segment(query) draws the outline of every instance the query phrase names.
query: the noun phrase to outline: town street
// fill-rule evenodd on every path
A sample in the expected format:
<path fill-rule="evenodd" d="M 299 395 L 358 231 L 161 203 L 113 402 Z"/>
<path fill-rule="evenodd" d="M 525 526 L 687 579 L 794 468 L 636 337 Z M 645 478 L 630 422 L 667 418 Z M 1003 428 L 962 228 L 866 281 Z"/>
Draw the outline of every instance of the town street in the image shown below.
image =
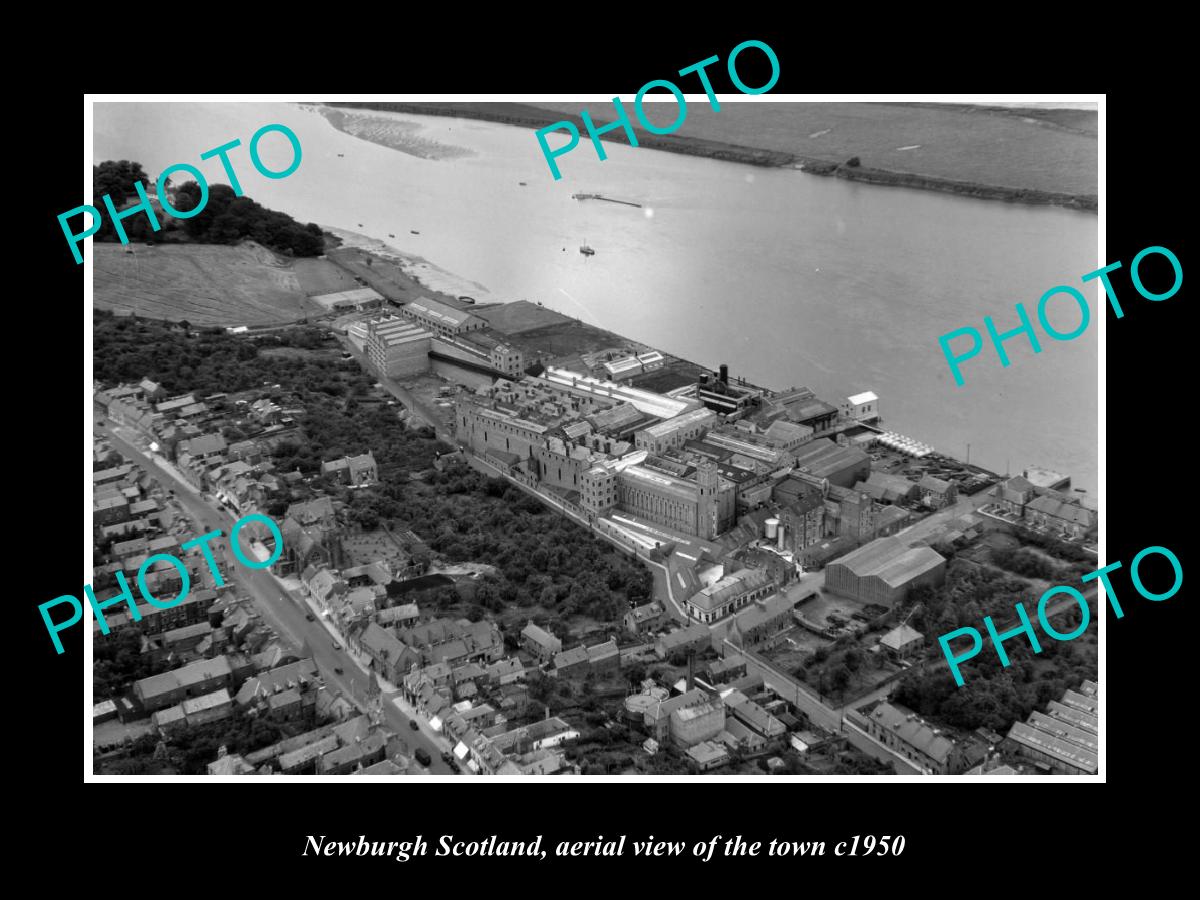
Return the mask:
<path fill-rule="evenodd" d="M 214 542 L 219 557 L 224 558 L 226 575 L 250 596 L 266 622 L 284 642 L 299 650 L 306 642 L 326 684 L 339 688 L 364 712 L 368 707 L 367 693 L 369 674 L 339 640 L 343 650 L 333 650 L 333 640 L 321 621 L 307 621 L 308 610 L 301 600 L 284 595 L 285 587 L 267 570 L 251 570 L 226 556 L 224 545 Z M 197 535 L 219 529 L 227 536 L 235 520 L 226 510 L 208 505 L 194 488 L 169 468 L 162 467 L 131 440 L 145 440 L 131 429 L 120 428 L 118 434 L 111 423 L 95 426 L 128 461 L 139 466 L 164 488 L 174 490 L 176 501 L 197 525 Z M 454 774 L 439 756 L 449 745 L 417 717 L 421 731 L 413 731 L 408 724 L 410 719 L 393 701 L 397 695 L 384 695 L 383 710 L 386 723 L 410 749 L 423 747 L 432 759 L 428 770 L 433 774 Z M 255 557 L 245 543 L 242 550 L 249 559 Z M 341 668 L 344 674 L 338 675 L 335 668 Z"/>

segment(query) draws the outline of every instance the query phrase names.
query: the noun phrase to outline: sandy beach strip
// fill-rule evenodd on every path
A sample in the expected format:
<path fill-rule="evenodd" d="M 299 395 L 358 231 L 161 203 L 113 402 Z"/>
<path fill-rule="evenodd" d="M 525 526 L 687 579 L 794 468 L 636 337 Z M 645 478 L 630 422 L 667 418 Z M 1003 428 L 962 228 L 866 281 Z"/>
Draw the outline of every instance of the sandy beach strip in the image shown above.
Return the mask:
<path fill-rule="evenodd" d="M 442 160 L 476 156 L 475 151 L 464 147 L 444 143 L 424 136 L 433 129 L 427 124 L 384 112 L 368 113 L 339 109 L 327 106 L 304 107 L 319 112 L 335 128 L 349 135 L 423 159 Z"/>
<path fill-rule="evenodd" d="M 449 295 L 453 297 L 468 296 L 480 303 L 505 302 L 503 298 L 495 296 L 483 285 L 442 269 L 420 256 L 402 251 L 383 241 L 344 229 L 321 224 L 322 229 L 341 240 L 341 247 L 361 250 L 392 263 L 401 269 L 405 275 L 432 291 Z"/>

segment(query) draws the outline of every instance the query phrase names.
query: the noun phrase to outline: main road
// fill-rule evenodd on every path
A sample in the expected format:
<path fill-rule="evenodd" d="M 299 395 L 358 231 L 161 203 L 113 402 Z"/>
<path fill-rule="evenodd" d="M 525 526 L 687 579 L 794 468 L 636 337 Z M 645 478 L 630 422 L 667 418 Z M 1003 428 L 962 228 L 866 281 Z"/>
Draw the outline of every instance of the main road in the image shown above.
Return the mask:
<path fill-rule="evenodd" d="M 367 692 L 370 675 L 341 642 L 342 650 L 334 650 L 334 639 L 320 620 L 309 621 L 309 612 L 302 599 L 290 597 L 275 576 L 265 570 L 252 570 L 229 558 L 224 541 L 212 543 L 226 564 L 222 569 L 229 580 L 239 585 L 253 600 L 266 622 L 282 640 L 298 651 L 306 642 L 325 682 L 340 688 L 363 712 L 370 706 Z M 197 535 L 219 529 L 226 538 L 236 519 L 224 509 L 205 502 L 201 494 L 175 473 L 173 467 L 165 468 L 157 463 L 150 452 L 134 443 L 142 438 L 130 429 L 118 429 L 108 422 L 94 426 L 126 460 L 139 466 L 162 487 L 174 491 L 174 499 L 197 526 Z M 448 745 L 418 717 L 405 715 L 394 701 L 397 695 L 384 694 L 382 707 L 386 723 L 411 750 L 421 747 L 430 755 L 431 764 L 427 769 L 433 774 L 454 774 L 455 772 L 439 756 Z M 243 552 L 248 559 L 255 557 L 243 541 Z M 419 730 L 414 731 L 408 723 L 417 720 Z M 100 421 L 102 413 L 97 411 L 95 420 Z"/>

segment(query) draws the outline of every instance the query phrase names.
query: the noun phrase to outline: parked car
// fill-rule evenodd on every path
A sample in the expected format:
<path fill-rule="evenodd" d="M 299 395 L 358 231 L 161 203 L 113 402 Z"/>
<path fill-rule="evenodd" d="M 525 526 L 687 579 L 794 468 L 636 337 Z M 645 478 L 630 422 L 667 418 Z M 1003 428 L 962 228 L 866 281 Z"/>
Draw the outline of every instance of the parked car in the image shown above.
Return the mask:
<path fill-rule="evenodd" d="M 456 768 L 457 764 L 457 759 L 451 751 L 445 751 L 440 755 L 443 761 L 452 768 Z"/>
<path fill-rule="evenodd" d="M 342 646 L 337 642 L 333 640 L 332 646 L 335 651 L 342 651 Z"/>
<path fill-rule="evenodd" d="M 427 751 L 422 748 L 418 748 L 414 753 L 416 760 L 423 766 L 429 766 L 431 762 L 431 758 Z"/>
<path fill-rule="evenodd" d="M 409 726 L 411 730 L 417 731 L 419 730 L 419 726 L 415 720 L 409 719 Z"/>
<path fill-rule="evenodd" d="M 315 621 L 315 616 L 311 613 L 306 613 L 306 619 L 311 622 L 311 621 Z"/>
<path fill-rule="evenodd" d="M 334 669 L 335 674 L 340 675 L 344 674 L 343 668 L 339 666 L 335 666 Z"/>

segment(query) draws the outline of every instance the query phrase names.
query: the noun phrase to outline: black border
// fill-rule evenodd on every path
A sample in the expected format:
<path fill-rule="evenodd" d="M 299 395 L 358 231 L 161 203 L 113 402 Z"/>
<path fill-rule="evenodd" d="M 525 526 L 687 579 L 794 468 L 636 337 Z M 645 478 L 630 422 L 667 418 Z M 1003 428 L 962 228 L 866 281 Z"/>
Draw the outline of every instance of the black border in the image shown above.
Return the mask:
<path fill-rule="evenodd" d="M 23 747 L 37 747 L 20 766 L 43 787 L 35 817 L 63 827 L 63 815 L 86 801 L 90 819 L 112 835 L 137 833 L 161 846 L 143 854 L 135 841 L 119 853 L 139 875 L 169 873 L 190 856 L 203 871 L 243 854 L 264 864 L 273 883 L 360 886 L 337 876 L 414 872 L 387 859 L 300 859 L 305 834 L 327 834 L 331 839 L 432 837 L 444 833 L 583 840 L 623 833 L 673 839 L 740 834 L 748 840 L 777 838 L 836 841 L 857 834 L 906 834 L 905 855 L 867 866 L 870 873 L 935 875 L 948 860 L 977 861 L 999 876 L 1044 838 L 1065 867 L 1102 864 L 1103 857 L 1081 863 L 1073 836 L 1081 823 L 1092 834 L 1104 828 L 1076 794 L 1069 805 L 1045 793 L 963 798 L 863 793 L 860 785 L 800 783 L 723 784 L 700 779 L 680 784 L 524 784 L 507 786 L 403 783 L 403 794 L 381 795 L 281 792 L 222 798 L 147 794 L 142 784 L 102 785 L 82 796 L 79 720 L 83 628 L 68 634 L 65 654 L 56 656 L 36 610 L 38 602 L 79 589 L 75 482 L 81 446 L 72 419 L 80 401 L 78 375 L 57 338 L 75 326 L 83 271 L 66 253 L 55 215 L 79 204 L 80 93 L 40 97 L 29 109 L 37 135 L 37 174 L 21 180 L 32 195 L 21 207 L 35 228 L 31 240 L 10 244 L 17 265 L 33 249 L 28 284 L 10 299 L 11 416 L 21 440 L 12 475 L 17 519 L 31 522 L 17 542 L 18 610 L 24 625 L 14 637 L 25 659 L 17 697 Z M 1183 293 L 1158 304 L 1134 296 L 1126 274 L 1131 258 L 1146 245 L 1169 246 L 1186 266 L 1182 219 L 1187 185 L 1186 148 L 1170 139 L 1179 105 L 1153 91 L 1109 92 L 1107 116 L 1107 261 L 1122 260 L 1127 268 L 1114 277 L 1127 315 L 1120 321 L 1108 312 L 1107 559 L 1127 561 L 1148 544 L 1169 546 L 1188 570 L 1183 520 L 1190 498 L 1187 305 Z M 891 89 L 917 91 L 1016 90 L 956 75 L 959 69 L 937 67 L 925 79 L 871 78 L 870 43 L 859 46 L 839 69 L 814 61 L 813 44 L 845 37 L 848 21 L 842 31 L 777 29 L 725 24 L 720 37 L 650 37 L 629 26 L 619 35 L 587 39 L 564 33 L 528 47 L 431 41 L 426 47 L 413 35 L 386 49 L 381 39 L 335 52 L 326 47 L 310 71 L 296 73 L 300 89 L 321 88 L 333 70 L 354 73 L 330 78 L 340 88 L 359 84 L 386 91 L 598 92 L 630 98 L 640 85 L 753 37 L 770 43 L 781 61 L 781 78 L 772 93 Z M 1122 791 L 1181 767 L 1179 731 L 1187 726 L 1185 592 L 1158 605 L 1141 599 L 1118 577 L 1125 619 L 1106 616 L 1107 654 L 1101 685 L 1108 707 L 1105 777 Z M 533 865 L 522 860 L 423 859 L 412 864 L 450 889 L 460 874 L 534 876 L 542 872 L 626 874 L 631 868 L 664 878 L 700 875 L 718 867 L 752 889 L 771 890 L 774 878 L 807 872 L 809 864 L 747 868 L 730 859 L 706 864 L 625 858 L 618 861 L 578 859 Z M 196 92 L 216 90 L 211 71 L 191 74 L 170 69 L 170 84 Z M 219 89 L 244 92 L 265 81 L 260 73 L 231 71 Z M 110 91 L 155 89 L 119 74 L 97 88 Z M 761 84 L 747 54 L 746 82 Z M 552 882 L 529 881 L 527 890 L 555 889 Z M 806 861 L 832 874 L 828 857 Z M 840 872 L 853 879 L 865 871 L 858 865 Z M 42 366 L 20 350 L 37 347 Z"/>

